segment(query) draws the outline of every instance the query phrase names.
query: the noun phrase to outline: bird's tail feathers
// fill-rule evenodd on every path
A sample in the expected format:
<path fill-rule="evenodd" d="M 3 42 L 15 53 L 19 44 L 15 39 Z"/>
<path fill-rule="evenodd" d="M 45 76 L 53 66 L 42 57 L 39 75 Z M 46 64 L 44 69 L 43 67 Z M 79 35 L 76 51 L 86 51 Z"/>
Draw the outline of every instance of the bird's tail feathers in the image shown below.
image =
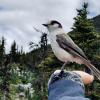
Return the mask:
<path fill-rule="evenodd" d="M 94 65 L 89 62 L 85 62 L 85 65 L 92 71 L 93 75 L 97 77 L 99 81 L 100 79 L 100 72 Z"/>

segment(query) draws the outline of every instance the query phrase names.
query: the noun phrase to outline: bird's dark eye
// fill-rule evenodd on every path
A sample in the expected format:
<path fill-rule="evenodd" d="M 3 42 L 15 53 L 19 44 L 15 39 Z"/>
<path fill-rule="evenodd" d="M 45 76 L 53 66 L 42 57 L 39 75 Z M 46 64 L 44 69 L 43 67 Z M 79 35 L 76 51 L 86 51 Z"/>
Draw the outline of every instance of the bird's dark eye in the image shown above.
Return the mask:
<path fill-rule="evenodd" d="M 57 21 L 53 20 L 53 22 L 52 20 L 50 24 L 52 25 L 57 24 L 59 25 L 60 23 Z"/>
<path fill-rule="evenodd" d="M 51 25 L 54 25 L 56 23 L 53 21 L 52 20 Z"/>
<path fill-rule="evenodd" d="M 51 21 L 50 25 L 58 24 L 58 27 L 61 28 L 62 28 L 62 26 L 58 21 L 52 20 L 54 21 Z"/>

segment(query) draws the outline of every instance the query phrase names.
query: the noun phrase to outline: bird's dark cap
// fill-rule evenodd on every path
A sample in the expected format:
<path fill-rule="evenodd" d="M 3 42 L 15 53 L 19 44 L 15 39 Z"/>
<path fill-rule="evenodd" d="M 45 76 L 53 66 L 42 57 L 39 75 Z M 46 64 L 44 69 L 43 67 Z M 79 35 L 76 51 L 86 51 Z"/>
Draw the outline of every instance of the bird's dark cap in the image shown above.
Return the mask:
<path fill-rule="evenodd" d="M 52 20 L 50 21 L 46 24 L 42 24 L 43 26 L 48 27 L 48 25 L 51 25 L 58 24 L 58 27 L 61 28 L 62 28 L 62 26 L 59 22 L 55 20 Z"/>

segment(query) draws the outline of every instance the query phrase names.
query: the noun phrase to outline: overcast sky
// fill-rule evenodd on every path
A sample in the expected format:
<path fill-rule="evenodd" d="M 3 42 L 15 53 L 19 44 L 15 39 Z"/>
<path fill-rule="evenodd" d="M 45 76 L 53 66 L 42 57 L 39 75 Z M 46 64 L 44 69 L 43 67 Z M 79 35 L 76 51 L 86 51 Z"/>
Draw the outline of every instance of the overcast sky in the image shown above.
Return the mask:
<path fill-rule="evenodd" d="M 0 0 L 0 39 L 3 35 L 6 39 L 6 48 L 7 52 L 8 52 L 11 45 L 14 40 L 16 41 L 20 49 L 21 46 L 21 44 L 26 52 L 29 51 L 29 47 L 28 45 L 30 41 L 36 42 L 36 44 L 39 40 L 39 38 L 41 35 L 42 34 L 35 32 L 36 31 L 32 28 L 35 27 L 41 30 L 46 31 L 46 30 L 41 24 L 46 22 L 49 20 L 53 19 L 57 20 L 61 22 L 63 26 L 66 31 L 66 32 L 70 31 L 74 21 L 73 19 L 76 15 L 77 14 L 76 9 L 81 7 L 82 3 L 82 1 L 85 1 L 89 3 L 89 5 L 88 9 L 90 13 L 88 16 L 90 18 L 100 14 L 100 0 Z"/>

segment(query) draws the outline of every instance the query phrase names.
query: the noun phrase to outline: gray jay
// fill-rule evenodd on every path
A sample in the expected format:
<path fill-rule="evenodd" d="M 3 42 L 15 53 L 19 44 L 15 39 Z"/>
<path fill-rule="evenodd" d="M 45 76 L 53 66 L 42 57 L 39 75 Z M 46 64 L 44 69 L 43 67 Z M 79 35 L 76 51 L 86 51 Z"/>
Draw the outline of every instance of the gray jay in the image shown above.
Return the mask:
<path fill-rule="evenodd" d="M 49 32 L 49 36 L 52 49 L 55 55 L 60 61 L 64 62 L 63 66 L 62 66 L 61 70 L 63 70 L 65 65 L 66 65 L 67 62 L 75 62 L 79 64 L 83 64 L 87 66 L 98 79 L 100 80 L 100 71 L 92 64 L 91 63 L 86 56 L 82 50 L 82 49 L 79 48 L 69 36 L 63 29 L 62 26 L 58 21 L 52 20 L 45 24 L 43 24 L 46 28 L 47 26 L 47 28 Z"/>

